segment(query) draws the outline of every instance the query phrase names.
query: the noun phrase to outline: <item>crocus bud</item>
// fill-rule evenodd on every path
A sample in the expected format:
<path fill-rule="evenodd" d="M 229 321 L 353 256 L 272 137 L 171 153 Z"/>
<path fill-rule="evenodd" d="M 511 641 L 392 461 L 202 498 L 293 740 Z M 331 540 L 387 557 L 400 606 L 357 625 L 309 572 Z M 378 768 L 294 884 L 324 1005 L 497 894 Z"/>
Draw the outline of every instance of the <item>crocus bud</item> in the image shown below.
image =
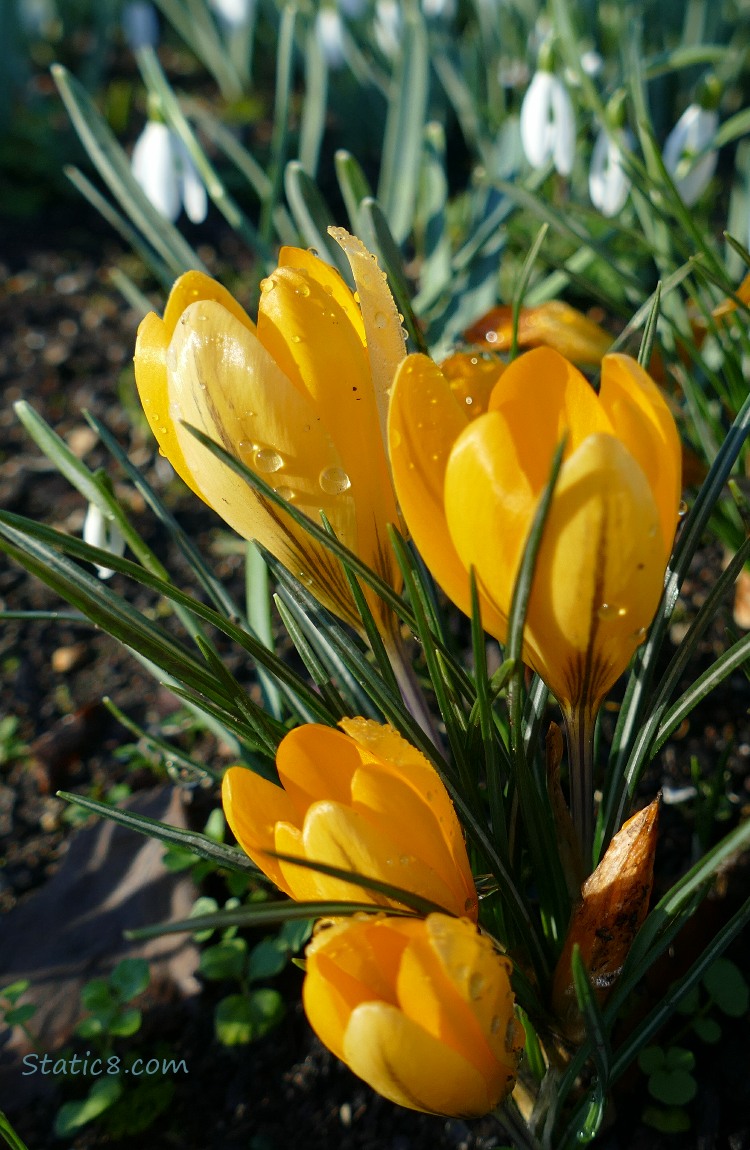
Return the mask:
<path fill-rule="evenodd" d="M 696 203 L 706 189 L 715 171 L 718 159 L 718 151 L 710 146 L 715 138 L 719 122 L 718 112 L 711 106 L 704 106 L 698 103 L 691 103 L 683 113 L 667 138 L 663 151 L 664 163 L 684 203 L 689 207 Z"/>
<path fill-rule="evenodd" d="M 150 201 L 160 214 L 174 223 L 183 207 L 189 219 L 194 223 L 201 223 L 207 215 L 207 198 L 206 191 L 189 153 L 182 140 L 165 123 L 149 119 L 134 147 L 131 162 L 132 173 Z"/>
<path fill-rule="evenodd" d="M 626 822 L 612 840 L 598 867 L 583 884 L 580 902 L 574 911 L 554 977 L 552 999 L 554 1008 L 570 1038 L 578 1042 L 583 1036 L 584 1030 L 573 983 L 571 965 L 573 947 L 577 945 L 599 1003 L 603 1003 L 615 984 L 637 933 L 646 917 L 652 887 L 657 837 L 659 798 Z"/>
<path fill-rule="evenodd" d="M 89 503 L 83 527 L 83 541 L 92 546 L 106 550 L 116 556 L 123 556 L 125 548 L 125 542 L 119 530 L 114 523 L 105 518 L 97 504 Z M 97 575 L 103 580 L 109 579 L 114 573 L 112 569 L 104 566 L 96 565 Z"/>
<path fill-rule="evenodd" d="M 511 964 L 469 921 L 434 913 L 425 918 L 363 917 L 320 928 L 308 946 L 303 1001 L 308 1020 L 324 1044 L 377 1092 L 399 1105 L 422 1112 L 465 1117 L 480 1117 L 499 1105 L 513 1089 L 519 1056 L 524 1044 L 523 1028 L 514 1016 L 514 997 L 510 984 Z"/>
<path fill-rule="evenodd" d="M 570 175 L 574 162 L 576 127 L 572 101 L 562 81 L 550 71 L 540 69 L 534 75 L 522 103 L 520 118 L 520 130 L 523 149 L 527 159 L 534 169 L 543 168 L 551 158 L 558 173 L 563 176 Z"/>
<path fill-rule="evenodd" d="M 382 906 L 400 905 L 375 890 L 273 857 L 273 853 L 328 864 L 414 893 L 457 915 L 477 916 L 476 893 L 458 819 L 440 778 L 425 757 L 391 728 L 362 718 L 342 719 L 343 732 L 311 723 L 291 731 L 278 746 L 276 761 L 281 787 L 242 767 L 231 767 L 223 777 L 222 800 L 227 820 L 242 848 L 279 888 L 295 899 L 364 901 Z"/>

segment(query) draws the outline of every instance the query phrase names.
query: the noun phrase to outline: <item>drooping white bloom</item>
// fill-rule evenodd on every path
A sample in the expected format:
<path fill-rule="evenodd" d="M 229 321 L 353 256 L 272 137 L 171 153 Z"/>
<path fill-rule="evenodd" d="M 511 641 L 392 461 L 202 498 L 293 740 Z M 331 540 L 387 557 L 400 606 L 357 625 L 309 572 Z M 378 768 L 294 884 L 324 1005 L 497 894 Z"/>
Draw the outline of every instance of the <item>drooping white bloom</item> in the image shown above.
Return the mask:
<path fill-rule="evenodd" d="M 188 151 L 183 142 L 167 125 L 159 121 L 149 120 L 134 147 L 131 162 L 132 173 L 149 200 L 161 215 L 174 223 L 183 207 L 189 219 L 194 223 L 201 223 L 206 217 L 208 204 L 206 191 Z"/>
<path fill-rule="evenodd" d="M 318 11 L 315 21 L 315 34 L 328 67 L 334 70 L 341 68 L 345 62 L 346 58 L 343 21 L 337 9 L 330 7 L 323 7 Z"/>
<path fill-rule="evenodd" d="M 631 150 L 634 143 L 632 135 L 626 128 L 609 133 L 603 128 L 599 134 L 594 146 L 589 174 L 589 192 L 592 203 L 605 217 L 610 218 L 615 216 L 620 212 L 628 197 L 631 182 L 622 167 L 622 150 Z"/>
<path fill-rule="evenodd" d="M 714 149 L 706 150 L 715 138 L 719 122 L 718 113 L 694 103 L 688 106 L 668 136 L 663 149 L 663 159 L 666 168 L 672 178 L 683 201 L 688 206 L 693 205 L 707 188 L 716 168 L 719 153 Z"/>
<path fill-rule="evenodd" d="M 521 139 L 525 155 L 532 167 L 536 169 L 543 167 L 551 158 L 557 171 L 564 176 L 568 176 L 572 170 L 575 152 L 576 127 L 573 105 L 567 90 L 558 77 L 548 71 L 539 70 L 534 75 L 522 103 L 520 118 Z"/>
<path fill-rule="evenodd" d="M 245 26 L 249 20 L 256 0 L 209 0 L 210 6 L 228 28 L 237 28 Z"/>
<path fill-rule="evenodd" d="M 159 25 L 156 11 L 150 0 L 130 0 L 124 6 L 122 14 L 122 29 L 130 48 L 134 51 L 143 47 L 155 47 L 159 39 Z"/>
<path fill-rule="evenodd" d="M 376 41 L 382 53 L 390 58 L 396 56 L 399 50 L 401 34 L 401 9 L 397 0 L 377 0 L 373 30 Z"/>
<path fill-rule="evenodd" d="M 425 17 L 439 19 L 452 20 L 455 16 L 457 7 L 456 0 L 422 0 L 422 10 Z"/>
<path fill-rule="evenodd" d="M 106 550 L 116 556 L 123 556 L 125 548 L 125 542 L 119 530 L 114 523 L 105 519 L 104 515 L 96 504 L 90 503 L 85 517 L 82 536 L 85 543 L 98 548 Z M 109 579 L 114 573 L 113 569 L 96 564 L 96 568 L 99 578 L 103 580 Z"/>

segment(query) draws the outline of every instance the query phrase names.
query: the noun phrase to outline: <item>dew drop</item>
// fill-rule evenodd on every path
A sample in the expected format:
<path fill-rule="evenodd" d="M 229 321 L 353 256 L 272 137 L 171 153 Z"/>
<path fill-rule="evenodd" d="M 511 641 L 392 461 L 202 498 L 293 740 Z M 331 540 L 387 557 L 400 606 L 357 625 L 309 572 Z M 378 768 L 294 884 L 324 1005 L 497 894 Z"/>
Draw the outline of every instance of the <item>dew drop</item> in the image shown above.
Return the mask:
<path fill-rule="evenodd" d="M 265 295 L 274 290 L 276 285 L 273 277 L 268 277 L 261 280 L 260 285 L 261 290 Z"/>
<path fill-rule="evenodd" d="M 473 404 L 473 398 L 469 396 L 468 395 L 465 399 L 465 404 L 469 406 Z"/>
<path fill-rule="evenodd" d="M 606 603 L 602 603 L 597 612 L 599 618 L 603 620 L 608 620 L 616 618 L 626 613 L 625 609 Z"/>
<path fill-rule="evenodd" d="M 656 525 L 652 525 L 648 530 L 648 538 L 654 538 L 657 533 L 657 529 Z"/>
<path fill-rule="evenodd" d="M 688 504 L 683 500 L 681 500 L 678 509 L 678 514 L 679 520 L 683 518 L 687 515 L 688 509 Z"/>
<path fill-rule="evenodd" d="M 259 449 L 255 451 L 254 464 L 258 471 L 266 473 L 272 473 L 281 469 L 283 465 L 283 459 L 279 452 L 273 449 Z"/>
<path fill-rule="evenodd" d="M 406 855 L 401 855 L 399 858 L 399 863 L 403 866 L 409 866 L 412 861 L 411 857 Z"/>
<path fill-rule="evenodd" d="M 290 487 L 282 485 L 276 488 L 276 492 L 280 497 L 289 502 L 293 501 L 295 497 L 295 491 Z"/>
<path fill-rule="evenodd" d="M 322 470 L 319 476 L 319 484 L 322 490 L 328 494 L 335 495 L 341 494 L 350 488 L 351 484 L 350 478 L 343 469 L 336 467 L 332 467 Z"/>
<path fill-rule="evenodd" d="M 293 334 L 291 337 L 291 342 L 295 344 L 299 344 L 301 342 L 301 338 L 299 334 Z"/>
<path fill-rule="evenodd" d="M 645 638 L 647 631 L 647 627 L 640 627 L 633 633 L 633 637 L 637 643 L 641 643 Z"/>
<path fill-rule="evenodd" d="M 469 362 L 473 365 L 477 365 L 479 361 L 478 357 L 474 356 L 472 356 Z"/>
<path fill-rule="evenodd" d="M 299 582 L 308 587 L 312 586 L 313 580 L 311 576 L 307 572 L 303 570 L 299 570 L 297 573 L 297 578 Z"/>
<path fill-rule="evenodd" d="M 498 332 L 492 330 L 485 333 L 485 338 L 486 342 L 491 343 L 496 343 L 498 340 Z"/>
<path fill-rule="evenodd" d="M 385 314 L 381 312 L 377 312 L 374 317 L 374 326 L 379 329 L 385 328 L 387 321 Z"/>
<path fill-rule="evenodd" d="M 167 434 L 167 427 L 165 426 L 160 426 L 159 429 L 160 434 L 165 435 Z"/>
<path fill-rule="evenodd" d="M 319 253 L 317 249 L 313 247 L 309 247 L 307 250 L 309 254 L 310 254 L 315 257 L 319 257 Z"/>
<path fill-rule="evenodd" d="M 304 298 L 309 297 L 310 293 L 310 288 L 306 283 L 302 282 L 296 289 L 296 294 Z"/>
<path fill-rule="evenodd" d="M 469 993 L 471 998 L 475 1000 L 480 998 L 485 986 L 485 979 L 480 973 L 475 972 L 471 974 L 469 981 Z"/>
<path fill-rule="evenodd" d="M 496 1034 L 500 1032 L 501 1026 L 501 1020 L 499 1016 L 495 1015 L 491 1018 L 490 1026 L 490 1030 L 492 1034 Z"/>
<path fill-rule="evenodd" d="M 257 449 L 257 445 L 250 441 L 241 441 L 238 445 L 238 452 L 245 462 L 252 463 L 254 458 L 254 454 Z"/>

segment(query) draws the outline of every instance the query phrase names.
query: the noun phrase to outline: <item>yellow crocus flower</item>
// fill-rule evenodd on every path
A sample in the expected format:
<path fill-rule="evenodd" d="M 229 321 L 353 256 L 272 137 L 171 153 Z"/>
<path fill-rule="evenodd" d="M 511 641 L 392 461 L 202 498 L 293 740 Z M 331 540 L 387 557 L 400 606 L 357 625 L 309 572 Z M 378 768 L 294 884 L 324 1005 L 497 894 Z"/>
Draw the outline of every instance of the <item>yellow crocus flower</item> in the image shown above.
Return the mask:
<path fill-rule="evenodd" d="M 575 363 L 584 366 L 597 366 L 614 342 L 613 337 L 596 323 L 564 301 L 554 300 L 535 306 L 519 308 L 516 342 L 519 349 L 550 346 Z M 494 352 L 507 351 L 512 346 L 513 308 L 509 306 L 499 306 L 492 309 L 463 334 L 469 343 L 483 344 Z"/>
<path fill-rule="evenodd" d="M 226 818 L 240 846 L 279 888 L 294 899 L 362 901 L 384 906 L 400 905 L 373 890 L 274 857 L 269 851 L 334 866 L 413 892 L 452 913 L 476 918 L 478 909 L 476 893 L 458 818 L 440 777 L 425 757 L 389 726 L 359 717 L 341 720 L 342 731 L 311 723 L 292 730 L 279 744 L 276 761 L 281 787 L 240 766 L 230 768 L 223 778 L 222 799 Z"/>
<path fill-rule="evenodd" d="M 499 375 L 488 399 L 475 404 L 465 381 L 463 402 L 439 368 L 425 356 L 409 356 L 396 373 L 390 411 L 390 450 L 395 486 L 409 531 L 438 583 L 466 613 L 470 613 L 469 570 L 475 569 L 485 628 L 504 642 L 513 589 L 539 499 L 549 478 L 553 454 L 563 436 L 567 436 L 564 460 L 541 545 L 526 621 L 524 659 L 539 673 L 568 712 L 583 706 L 593 714 L 642 641 L 657 606 L 677 524 L 680 495 L 680 446 L 674 420 L 659 390 L 639 364 L 625 355 L 605 355 L 598 395 L 573 365 L 552 349 L 540 348 L 520 356 Z M 485 367 L 478 381 L 486 392 Z"/>
<path fill-rule="evenodd" d="M 195 426 L 249 466 L 319 526 L 324 511 L 340 540 L 397 590 L 402 581 L 388 542 L 387 524 L 399 522 L 385 448 L 387 396 L 395 369 L 406 353 L 400 318 L 376 258 L 342 229 L 331 230 L 350 261 L 359 296 L 354 296 L 337 272 L 310 251 L 282 248 L 277 269 L 262 283 L 257 326 L 223 286 L 199 272 L 188 272 L 174 284 L 162 320 L 152 312 L 140 324 L 135 357 L 136 380 L 144 411 L 161 450 L 185 482 L 243 537 L 256 540 L 275 555 L 325 606 L 356 627 L 359 617 L 339 562 L 280 509 L 250 489 L 247 483 L 194 438 L 183 424 Z M 377 596 L 365 591 L 384 633 L 392 631 L 391 614 Z"/>
<path fill-rule="evenodd" d="M 359 917 L 319 929 L 308 946 L 303 1001 L 310 1024 L 327 1047 L 381 1095 L 402 1106 L 422 1112 L 465 1117 L 480 1117 L 498 1106 L 513 1089 L 519 1056 L 524 1044 L 523 1029 L 514 1016 L 514 998 L 510 983 L 511 964 L 469 921 L 432 913 L 425 919 L 386 917 Z"/>

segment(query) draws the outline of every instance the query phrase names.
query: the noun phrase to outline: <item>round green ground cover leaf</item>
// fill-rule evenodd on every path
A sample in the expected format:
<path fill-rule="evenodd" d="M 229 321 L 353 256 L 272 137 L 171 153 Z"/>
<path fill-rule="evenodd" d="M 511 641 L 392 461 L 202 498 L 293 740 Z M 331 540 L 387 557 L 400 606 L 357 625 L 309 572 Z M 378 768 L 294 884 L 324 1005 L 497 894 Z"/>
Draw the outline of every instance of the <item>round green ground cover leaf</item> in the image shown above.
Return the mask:
<path fill-rule="evenodd" d="M 141 993 L 148 987 L 150 979 L 149 965 L 145 959 L 139 958 L 126 958 L 117 964 L 110 975 L 110 983 L 122 1001 L 129 1001 Z"/>
<path fill-rule="evenodd" d="M 238 980 L 243 977 L 247 948 L 247 944 L 243 938 L 225 940 L 206 950 L 200 955 L 199 972 L 209 980 Z"/>
<path fill-rule="evenodd" d="M 260 941 L 250 952 L 247 970 L 248 978 L 252 981 L 260 981 L 271 978 L 279 974 L 285 967 L 289 951 L 284 941 L 279 938 L 271 938 Z"/>
<path fill-rule="evenodd" d="M 64 1103 L 57 1115 L 54 1126 L 54 1132 L 60 1138 L 66 1137 L 95 1119 L 115 1103 L 122 1093 L 122 1086 L 113 1078 L 99 1079 L 92 1087 L 87 1097 L 81 1101 Z"/>
<path fill-rule="evenodd" d="M 685 1132 L 691 1127 L 690 1117 L 681 1109 L 674 1107 L 666 1109 L 659 1107 L 647 1107 L 643 1113 L 643 1119 L 646 1124 L 659 1132 L 667 1134 Z"/>
<path fill-rule="evenodd" d="M 720 957 L 706 972 L 703 978 L 704 985 L 721 1011 L 731 1017 L 741 1017 L 747 1012 L 750 999 L 748 984 L 738 967 L 730 960 Z"/>
<path fill-rule="evenodd" d="M 136 1033 L 140 1029 L 142 1018 L 141 1011 L 136 1008 L 132 1007 L 126 1009 L 120 1010 L 109 1025 L 109 1033 L 114 1036 L 121 1037 L 129 1037 Z"/>
<path fill-rule="evenodd" d="M 230 1046 L 248 1044 L 253 1038 L 253 1026 L 249 1002 L 244 995 L 230 995 L 220 1001 L 217 1005 L 215 1012 L 215 1030 L 217 1038 L 223 1045 Z"/>
<path fill-rule="evenodd" d="M 712 1044 L 719 1042 L 722 1034 L 721 1026 L 715 1019 L 707 1017 L 699 1017 L 692 1020 L 692 1027 L 694 1031 L 702 1041 Z"/>

